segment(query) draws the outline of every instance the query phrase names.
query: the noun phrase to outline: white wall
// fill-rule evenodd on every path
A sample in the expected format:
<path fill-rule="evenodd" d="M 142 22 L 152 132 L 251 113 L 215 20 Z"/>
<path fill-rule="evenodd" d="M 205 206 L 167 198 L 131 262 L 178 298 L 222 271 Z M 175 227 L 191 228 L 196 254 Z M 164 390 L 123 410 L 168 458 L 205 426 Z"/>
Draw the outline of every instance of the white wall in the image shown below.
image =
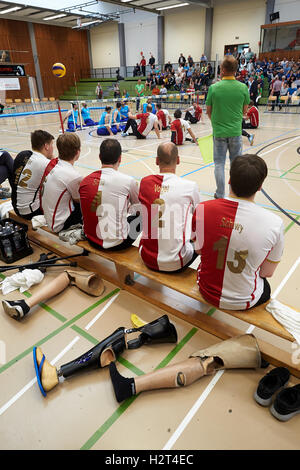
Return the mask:
<path fill-rule="evenodd" d="M 212 59 L 217 53 L 221 59 L 224 55 L 224 45 L 249 43 L 253 52 L 258 53 L 259 49 L 258 43 L 260 40 L 260 26 L 265 23 L 265 13 L 266 9 L 265 0 L 252 0 L 246 1 L 233 0 L 224 2 L 216 2 L 214 9 L 212 47 Z"/>
<path fill-rule="evenodd" d="M 112 67 L 119 67 L 120 65 L 119 43 L 118 36 L 118 24 L 114 22 L 109 22 L 93 28 L 90 31 L 91 45 L 91 49 L 93 68 Z"/>
<path fill-rule="evenodd" d="M 201 56 L 204 51 L 205 25 L 205 8 L 189 6 L 166 11 L 164 15 L 165 17 L 165 62 L 169 61 L 176 63 L 181 52 L 187 58 L 190 53 L 195 62 L 199 61 Z"/>
<path fill-rule="evenodd" d="M 121 20 L 124 24 L 125 41 L 126 51 L 126 60 L 127 66 L 132 66 L 141 61 L 141 52 L 143 52 L 147 63 L 147 65 L 152 52 L 157 62 L 157 15 L 154 14 L 136 10 L 136 13 L 121 15 Z"/>
<path fill-rule="evenodd" d="M 277 0 L 275 1 L 274 12 L 275 12 L 279 11 L 280 15 L 279 23 L 280 22 L 286 22 L 291 21 L 300 20 L 300 0 Z"/>

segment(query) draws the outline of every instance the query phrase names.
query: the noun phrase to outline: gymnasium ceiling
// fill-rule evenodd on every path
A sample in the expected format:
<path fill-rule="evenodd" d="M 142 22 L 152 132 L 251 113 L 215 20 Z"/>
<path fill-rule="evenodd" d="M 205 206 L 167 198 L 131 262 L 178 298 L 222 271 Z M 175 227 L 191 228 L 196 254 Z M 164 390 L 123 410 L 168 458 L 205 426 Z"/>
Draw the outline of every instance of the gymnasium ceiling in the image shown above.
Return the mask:
<path fill-rule="evenodd" d="M 131 13 L 135 11 L 141 10 L 156 14 L 163 14 L 166 7 L 178 7 L 183 4 L 187 6 L 192 5 L 197 5 L 203 7 L 207 7 L 211 6 L 212 0 L 120 0 L 106 0 L 102 1 L 94 0 L 87 0 L 84 4 L 82 0 L 75 0 L 67 3 L 62 0 L 59 3 L 63 8 L 52 9 L 47 7 L 56 3 L 53 1 L 28 1 L 25 3 L 16 3 L 9 1 L 5 2 L 0 0 L 0 18 L 17 20 L 75 28 L 88 28 L 99 25 L 100 23 L 108 21 L 118 21 L 121 14 Z M 101 8 L 100 4 L 105 6 L 108 8 Z M 167 8 L 166 11 L 171 11 Z"/>

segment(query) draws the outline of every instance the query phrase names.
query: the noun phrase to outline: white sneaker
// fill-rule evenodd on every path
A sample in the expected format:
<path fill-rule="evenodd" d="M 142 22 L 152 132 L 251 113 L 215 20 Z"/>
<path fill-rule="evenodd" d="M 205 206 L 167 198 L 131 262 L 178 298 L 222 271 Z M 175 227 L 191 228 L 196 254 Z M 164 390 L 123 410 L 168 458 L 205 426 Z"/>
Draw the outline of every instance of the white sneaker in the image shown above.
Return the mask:
<path fill-rule="evenodd" d="M 129 135 L 129 133 L 127 132 L 122 132 L 121 135 L 123 137 L 125 137 Z"/>

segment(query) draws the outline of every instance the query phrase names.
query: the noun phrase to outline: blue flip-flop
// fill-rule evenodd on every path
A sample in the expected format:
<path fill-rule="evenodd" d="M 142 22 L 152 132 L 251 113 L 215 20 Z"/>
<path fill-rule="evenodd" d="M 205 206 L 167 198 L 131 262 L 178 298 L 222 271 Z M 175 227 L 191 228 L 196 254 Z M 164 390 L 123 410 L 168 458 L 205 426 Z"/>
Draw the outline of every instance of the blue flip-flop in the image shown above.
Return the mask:
<path fill-rule="evenodd" d="M 45 356 L 44 353 L 40 364 L 38 367 L 38 365 L 36 356 L 36 352 L 37 348 L 35 346 L 33 349 L 33 357 L 36 375 L 38 384 L 41 392 L 44 397 L 47 395 L 42 385 L 41 380 L 41 376 L 42 368 L 45 360 Z"/>

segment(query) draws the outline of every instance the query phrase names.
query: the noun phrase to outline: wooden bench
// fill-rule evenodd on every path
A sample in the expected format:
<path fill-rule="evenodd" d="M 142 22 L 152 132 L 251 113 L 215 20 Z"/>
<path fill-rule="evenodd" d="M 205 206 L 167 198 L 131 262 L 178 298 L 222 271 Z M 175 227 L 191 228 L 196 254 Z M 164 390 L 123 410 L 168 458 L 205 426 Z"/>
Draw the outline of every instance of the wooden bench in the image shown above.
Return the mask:
<path fill-rule="evenodd" d="M 169 273 L 161 273 L 148 269 L 141 260 L 137 246 L 115 252 L 110 252 L 95 248 L 86 241 L 79 241 L 76 246 L 78 253 L 78 247 L 88 251 L 92 256 L 74 258 L 80 267 L 100 274 L 102 278 L 168 312 L 222 339 L 226 339 L 241 334 L 243 331 L 226 323 L 201 312 L 171 293 L 173 291 L 212 307 L 200 294 L 196 281 L 196 271 L 191 268 L 187 268 L 179 274 Z M 259 328 L 287 341 L 294 342 L 292 335 L 279 323 L 273 317 L 265 308 L 268 302 L 246 312 L 222 309 L 218 310 L 249 324 Z M 61 256 L 65 256 L 74 253 L 73 249 L 56 242 L 57 236 L 45 227 L 37 231 L 32 230 L 31 223 L 17 216 L 14 212 L 10 212 L 10 218 L 28 225 L 28 236 L 31 241 Z M 259 345 L 264 359 L 276 366 L 287 366 L 293 375 L 300 378 L 300 367 L 292 363 L 291 354 L 268 343 L 259 339 Z M 107 262 L 112 263 L 115 269 L 108 268 Z M 151 281 L 145 284 L 145 278 Z M 137 273 L 142 278 L 136 278 Z M 136 313 L 142 316 L 142 311 Z M 170 292 L 165 292 L 166 288 Z"/>

